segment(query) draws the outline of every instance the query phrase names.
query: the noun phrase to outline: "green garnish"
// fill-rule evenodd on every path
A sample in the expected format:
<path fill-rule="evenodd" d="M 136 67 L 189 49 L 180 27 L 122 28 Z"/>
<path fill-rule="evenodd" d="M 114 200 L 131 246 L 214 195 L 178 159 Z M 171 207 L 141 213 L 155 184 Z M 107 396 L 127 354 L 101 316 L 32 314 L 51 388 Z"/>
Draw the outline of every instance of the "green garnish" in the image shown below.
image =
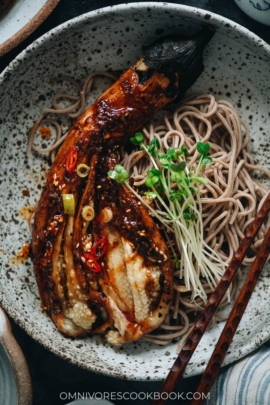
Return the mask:
<path fill-rule="evenodd" d="M 176 249 L 170 244 L 174 259 L 175 270 L 179 271 L 179 277 L 183 279 L 188 290 L 192 290 L 193 300 L 197 295 L 205 301 L 207 297 L 201 282 L 201 277 L 205 278 L 206 282 L 214 287 L 225 270 L 225 266 L 216 252 L 204 242 L 203 237 L 202 206 L 201 202 L 200 189 L 201 184 L 207 184 L 208 180 L 200 175 L 202 168 L 212 163 L 212 158 L 208 155 L 210 151 L 210 143 L 197 142 L 196 149 L 200 154 L 196 169 L 189 168 L 185 158 L 190 155 L 185 145 L 178 148 L 170 148 L 164 153 L 161 149 L 159 140 L 155 138 L 147 145 L 143 143 L 144 138 L 142 133 L 138 132 L 130 139 L 131 143 L 146 151 L 152 163 L 153 167 L 147 173 L 145 185 L 150 189 L 143 194 L 149 198 L 155 200 L 156 209 L 149 205 L 128 183 L 128 172 L 120 165 L 116 165 L 113 171 L 108 172 L 109 177 L 120 183 L 124 183 L 129 189 L 152 213 L 164 226 L 165 230 L 175 234 Z M 182 256 L 177 255 L 176 250 L 180 251 Z"/>
<path fill-rule="evenodd" d="M 138 132 L 134 135 L 135 136 L 130 138 L 130 142 L 134 145 L 139 145 L 143 142 L 144 138 L 143 134 L 139 132 Z"/>
<path fill-rule="evenodd" d="M 127 171 L 124 168 L 124 167 L 119 164 L 115 166 L 113 171 L 109 171 L 107 175 L 118 183 L 123 184 L 121 183 L 125 183 L 129 176 Z"/>
<path fill-rule="evenodd" d="M 197 170 L 200 171 L 202 166 L 206 166 L 210 164 L 212 162 L 212 158 L 209 156 L 207 156 L 210 150 L 210 145 L 211 144 L 207 143 L 198 142 L 196 146 L 197 151 L 201 154 Z"/>
<path fill-rule="evenodd" d="M 90 167 L 85 164 L 80 164 L 76 167 L 76 171 L 78 175 L 78 176 L 82 178 L 87 177 L 90 171 Z"/>
<path fill-rule="evenodd" d="M 75 202 L 74 195 L 72 194 L 64 194 L 62 195 L 63 201 L 64 211 L 66 214 L 74 216 L 75 212 Z"/>

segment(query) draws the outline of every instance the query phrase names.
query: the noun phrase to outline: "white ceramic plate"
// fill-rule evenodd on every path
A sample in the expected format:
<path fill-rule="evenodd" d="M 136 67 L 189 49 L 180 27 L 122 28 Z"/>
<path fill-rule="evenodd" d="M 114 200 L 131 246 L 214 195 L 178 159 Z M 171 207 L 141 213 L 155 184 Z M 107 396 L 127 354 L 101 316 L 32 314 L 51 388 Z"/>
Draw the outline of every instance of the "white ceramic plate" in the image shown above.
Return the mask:
<path fill-rule="evenodd" d="M 16 46 L 28 36 L 47 18 L 59 1 L 60 0 L 12 0 L 2 14 L 0 14 L 0 56 L 4 54 Z"/>
<path fill-rule="evenodd" d="M 27 222 L 18 214 L 24 206 L 33 206 L 39 197 L 48 163 L 45 158 L 26 157 L 27 133 L 44 106 L 48 105 L 57 85 L 51 81 L 59 75 L 71 75 L 80 80 L 92 71 L 110 69 L 117 70 L 127 68 L 140 54 L 142 45 L 150 43 L 161 34 L 174 33 L 190 34 L 209 22 L 216 27 L 216 33 L 205 53 L 205 70 L 191 91 L 212 93 L 229 100 L 238 107 L 242 116 L 250 125 L 252 136 L 252 148 L 257 161 L 269 167 L 269 118 L 270 49 L 263 41 L 235 23 L 203 10 L 168 3 L 136 3 L 102 9 L 81 16 L 58 27 L 36 41 L 14 60 L 1 77 L 0 96 L 3 101 L 0 113 L 1 135 L 1 176 L 3 232 L 1 258 L 0 298 L 3 306 L 14 319 L 33 337 L 55 353 L 85 368 L 114 376 L 142 380 L 159 380 L 165 377 L 176 356 L 176 344 L 162 347 L 153 344 L 138 342 L 119 348 L 110 347 L 101 337 L 74 340 L 64 337 L 41 310 L 31 260 L 15 265 L 12 258 L 30 238 Z M 240 358 L 253 350 L 270 337 L 270 308 L 268 304 L 270 285 L 270 279 L 266 268 L 226 358 L 225 365 Z M 222 328 L 222 323 L 206 333 L 186 371 L 188 377 L 202 372 Z M 23 196 L 23 189 L 30 190 L 30 197 Z"/>

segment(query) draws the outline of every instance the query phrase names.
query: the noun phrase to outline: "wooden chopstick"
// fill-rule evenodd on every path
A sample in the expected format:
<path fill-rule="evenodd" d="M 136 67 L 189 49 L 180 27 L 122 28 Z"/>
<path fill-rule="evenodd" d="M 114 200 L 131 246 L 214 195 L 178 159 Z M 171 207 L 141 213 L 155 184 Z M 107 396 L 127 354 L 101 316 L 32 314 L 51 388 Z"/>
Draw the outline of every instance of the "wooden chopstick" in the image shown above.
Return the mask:
<path fill-rule="evenodd" d="M 270 193 L 269 193 L 255 218 L 248 228 L 243 239 L 240 244 L 227 268 L 213 292 L 210 296 L 203 311 L 192 329 L 183 347 L 177 357 L 162 386 L 160 390 L 160 394 L 164 393 L 169 393 L 173 391 L 179 379 L 182 375 L 202 337 L 208 325 L 215 313 L 220 303 L 242 262 L 247 252 L 259 230 L 264 220 L 270 209 Z M 157 399 L 153 401 L 152 405 L 164 405 L 167 403 L 169 395 L 165 395 L 163 400 L 161 395 Z"/>
<path fill-rule="evenodd" d="M 270 228 L 269 228 L 252 266 L 237 298 L 216 346 L 205 370 L 195 391 L 201 394 L 204 392 L 205 396 L 199 394 L 199 399 L 193 399 L 190 405 L 201 405 L 205 402 L 206 396 L 210 391 L 218 374 L 229 347 L 232 341 L 245 310 L 267 259 L 270 253 Z"/>

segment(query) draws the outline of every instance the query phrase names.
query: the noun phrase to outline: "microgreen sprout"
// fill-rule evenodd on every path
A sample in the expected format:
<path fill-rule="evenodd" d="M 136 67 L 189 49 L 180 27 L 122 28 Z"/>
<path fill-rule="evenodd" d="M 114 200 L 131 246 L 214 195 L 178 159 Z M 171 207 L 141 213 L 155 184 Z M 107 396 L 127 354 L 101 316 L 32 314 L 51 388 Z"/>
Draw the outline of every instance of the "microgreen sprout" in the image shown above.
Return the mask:
<path fill-rule="evenodd" d="M 114 170 L 108 172 L 108 176 L 114 180 L 118 183 L 123 184 L 121 183 L 125 183 L 129 176 L 128 172 L 124 169 L 124 167 L 119 164 L 117 164 L 114 168 Z"/>
<path fill-rule="evenodd" d="M 160 150 L 160 143 L 158 139 L 157 138 L 153 138 L 149 144 L 148 146 L 141 144 L 142 149 L 145 149 L 148 153 L 148 154 L 154 158 L 156 158 Z"/>
<path fill-rule="evenodd" d="M 208 143 L 198 142 L 196 146 L 197 151 L 201 154 L 197 170 L 200 171 L 202 166 L 206 166 L 209 165 L 212 161 L 212 159 L 208 154 L 210 150 L 210 144 Z"/>
<path fill-rule="evenodd" d="M 130 138 L 130 142 L 134 145 L 136 145 L 136 146 L 141 144 L 143 142 L 144 138 L 143 134 L 140 132 L 138 132 L 134 135 L 135 136 Z"/>
<path fill-rule="evenodd" d="M 225 270 L 225 265 L 221 260 L 218 254 L 203 241 L 202 207 L 199 187 L 203 184 L 207 184 L 208 180 L 200 175 L 202 168 L 210 164 L 213 159 L 209 156 L 210 148 L 210 143 L 197 142 L 196 149 L 200 155 L 196 168 L 188 167 L 186 159 L 190 154 L 185 145 L 178 148 L 168 148 L 166 152 L 161 150 L 160 141 L 154 137 L 147 146 L 144 142 L 144 135 L 138 131 L 130 140 L 133 145 L 138 146 L 147 153 L 153 166 L 147 173 L 145 185 L 148 189 L 144 194 L 155 201 L 155 208 L 148 204 L 137 191 L 132 188 L 128 182 L 128 172 L 120 165 L 116 165 L 113 171 L 108 172 L 109 177 L 120 183 L 124 183 L 129 189 L 151 212 L 164 226 L 165 231 L 173 232 L 176 245 L 175 249 L 170 245 L 174 257 L 173 261 L 175 270 L 179 271 L 179 277 L 183 278 L 187 289 L 192 291 L 192 297 L 200 296 L 205 302 L 207 297 L 201 281 L 201 277 L 205 278 L 206 282 L 214 288 L 218 280 Z M 176 252 L 181 252 L 180 257 Z"/>

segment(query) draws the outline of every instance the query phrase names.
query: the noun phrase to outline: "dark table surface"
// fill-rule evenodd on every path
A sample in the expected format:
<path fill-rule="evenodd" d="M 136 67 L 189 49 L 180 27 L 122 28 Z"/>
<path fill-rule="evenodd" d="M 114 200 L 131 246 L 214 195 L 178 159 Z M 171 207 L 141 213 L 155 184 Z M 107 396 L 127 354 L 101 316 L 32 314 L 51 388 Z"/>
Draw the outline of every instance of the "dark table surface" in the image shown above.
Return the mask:
<path fill-rule="evenodd" d="M 160 382 L 149 382 L 127 381 L 96 374 L 82 369 L 61 359 L 41 346 L 30 337 L 11 320 L 13 333 L 24 353 L 29 367 L 33 386 L 33 405 L 63 405 L 69 403 L 73 399 L 82 397 L 94 392 L 135 393 L 154 393 L 160 388 Z M 47 19 L 35 32 L 14 49 L 0 58 L 0 72 L 27 46 L 37 38 L 56 26 L 70 19 L 87 12 L 110 5 L 120 4 L 124 1 L 100 0 L 61 0 Z M 270 43 L 270 28 L 252 20 L 239 9 L 233 0 L 190 0 L 174 1 L 170 0 L 170 3 L 175 3 L 198 7 L 214 12 L 230 19 L 240 24 Z M 183 393 L 183 399 L 186 393 L 194 391 L 199 380 L 199 375 L 180 381 L 177 388 L 179 393 Z M 113 400 L 115 404 L 129 403 L 134 404 L 138 403 L 142 405 L 152 403 L 147 400 L 123 400 Z M 181 404 L 186 405 L 189 401 L 183 400 Z M 125 1 L 130 4 L 133 1 Z"/>

